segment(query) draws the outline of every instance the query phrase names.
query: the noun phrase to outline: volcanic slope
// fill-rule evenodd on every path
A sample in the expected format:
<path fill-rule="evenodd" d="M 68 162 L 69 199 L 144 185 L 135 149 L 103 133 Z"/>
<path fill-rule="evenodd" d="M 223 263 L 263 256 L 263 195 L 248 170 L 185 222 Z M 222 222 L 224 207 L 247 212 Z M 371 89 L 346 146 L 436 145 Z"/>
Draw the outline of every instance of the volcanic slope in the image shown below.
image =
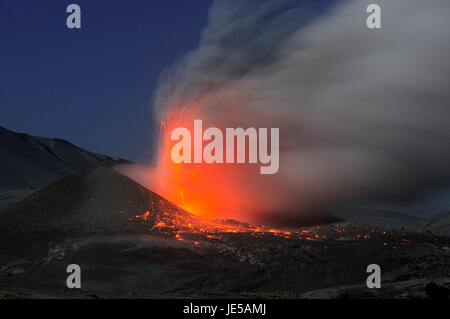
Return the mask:
<path fill-rule="evenodd" d="M 170 225 L 171 220 L 184 220 L 186 225 L 190 223 L 198 223 L 196 217 L 177 207 L 158 195 L 145 188 L 110 168 L 98 168 L 91 171 L 66 177 L 35 193 L 26 199 L 7 208 L 0 212 L 0 230 L 17 232 L 40 231 L 53 231 L 65 233 L 110 233 L 119 232 L 148 233 L 155 223 L 163 220 Z"/>
<path fill-rule="evenodd" d="M 436 234 L 450 236 L 450 212 L 446 212 L 444 213 L 432 216 L 426 219 L 423 226 L 424 230 L 429 231 Z"/>
<path fill-rule="evenodd" d="M 0 127 L 0 152 L 2 155 L 0 161 L 0 191 L 16 189 L 38 189 L 46 186 L 62 177 L 85 171 L 99 167 L 107 167 L 119 164 L 129 163 L 122 159 L 114 158 L 104 155 L 90 152 L 76 146 L 65 140 L 39 137 L 21 133 L 17 133 Z"/>
<path fill-rule="evenodd" d="M 296 298 L 307 292 L 334 287 L 343 287 L 364 284 L 367 277 L 366 266 L 375 262 L 383 267 L 383 283 L 394 283 L 417 279 L 433 280 L 450 278 L 450 237 L 373 228 L 348 222 L 304 228 L 295 232 L 283 231 L 232 221 L 205 221 L 185 211 L 112 169 L 99 168 L 92 171 L 64 178 L 0 212 L 0 296 L 51 297 L 193 297 L 251 297 Z M 83 289 L 66 289 L 66 269 L 68 264 L 78 264 L 82 269 Z M 395 296 L 404 296 L 404 290 L 418 290 L 410 285 L 400 285 L 394 290 Z M 421 296 L 426 295 L 421 284 Z"/>

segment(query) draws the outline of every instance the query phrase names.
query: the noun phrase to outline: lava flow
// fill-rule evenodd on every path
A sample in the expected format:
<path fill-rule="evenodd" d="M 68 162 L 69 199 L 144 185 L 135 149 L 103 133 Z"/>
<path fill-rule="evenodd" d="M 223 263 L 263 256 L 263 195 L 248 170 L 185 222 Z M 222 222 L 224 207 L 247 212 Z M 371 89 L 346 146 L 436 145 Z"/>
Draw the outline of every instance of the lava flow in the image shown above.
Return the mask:
<path fill-rule="evenodd" d="M 227 220 L 210 220 L 195 216 L 183 210 L 174 211 L 173 209 L 161 213 L 153 214 L 148 211 L 140 215 L 136 215 L 133 219 L 148 224 L 150 233 L 165 235 L 186 243 L 194 245 L 200 245 L 215 239 L 222 239 L 226 236 L 235 234 L 240 236 L 247 235 L 260 238 L 278 238 L 284 240 L 299 240 L 335 243 L 339 242 L 354 245 L 360 242 L 366 241 L 377 236 L 384 245 L 395 249 L 397 245 L 410 243 L 411 240 L 403 238 L 390 246 L 388 243 L 392 238 L 385 232 L 379 231 L 369 227 L 360 225 L 352 225 L 348 223 L 323 226 L 317 226 L 304 228 L 293 231 L 274 229 L 260 225 L 256 226 L 229 219 Z"/>
<path fill-rule="evenodd" d="M 217 241 L 221 242 L 225 238 L 235 237 L 240 238 L 250 236 L 266 240 L 271 238 L 275 240 L 298 240 L 333 243 L 346 243 L 353 245 L 376 237 L 385 247 L 396 248 L 400 245 L 410 244 L 411 240 L 403 237 L 399 240 L 392 241 L 393 237 L 385 231 L 377 230 L 367 226 L 357 225 L 347 222 L 288 230 L 272 228 L 260 225 L 254 225 L 230 219 L 209 219 L 194 215 L 160 198 L 158 202 L 149 202 L 149 210 L 141 214 L 128 218 L 132 221 L 144 224 L 151 234 L 167 236 L 194 246 L 206 244 Z"/>
<path fill-rule="evenodd" d="M 275 202 L 279 210 L 283 203 L 279 196 L 274 196 L 276 186 L 259 173 L 259 168 L 243 164 L 173 163 L 171 156 L 171 149 L 175 142 L 171 140 L 171 132 L 176 128 L 181 127 L 186 128 L 192 132 L 194 119 L 200 118 L 199 107 L 191 104 L 189 108 L 175 108 L 176 111 L 167 113 L 160 129 L 160 146 L 156 166 L 147 173 L 145 186 L 168 200 L 181 209 L 163 207 L 136 215 L 134 219 L 146 223 L 152 233 L 157 233 L 171 236 L 180 241 L 189 241 L 193 244 L 199 245 L 202 239 L 211 239 L 219 237 L 225 234 L 247 234 L 253 236 L 271 236 L 287 239 L 298 239 L 312 241 L 335 240 L 349 240 L 340 234 L 340 229 L 332 230 L 332 235 L 328 232 L 321 232 L 321 227 L 300 228 L 300 224 L 295 231 L 256 225 L 260 223 L 257 214 L 265 210 Z M 356 234 L 349 239 L 353 242 L 369 238 L 370 233 Z M 223 127 L 215 123 L 205 122 L 214 127 Z"/>
<path fill-rule="evenodd" d="M 278 236 L 289 238 L 293 232 L 282 230 L 271 229 L 263 226 L 256 226 L 241 222 L 229 219 L 227 220 L 210 220 L 195 216 L 187 212 L 180 210 L 179 212 L 167 211 L 152 216 L 150 212 L 148 211 L 141 215 L 136 215 L 135 219 L 145 222 L 151 220 L 152 225 L 149 229 L 153 232 L 174 236 L 177 240 L 183 240 L 182 235 L 187 233 L 204 235 L 208 238 L 211 238 L 220 233 L 250 233 L 254 235 L 269 233 Z"/>

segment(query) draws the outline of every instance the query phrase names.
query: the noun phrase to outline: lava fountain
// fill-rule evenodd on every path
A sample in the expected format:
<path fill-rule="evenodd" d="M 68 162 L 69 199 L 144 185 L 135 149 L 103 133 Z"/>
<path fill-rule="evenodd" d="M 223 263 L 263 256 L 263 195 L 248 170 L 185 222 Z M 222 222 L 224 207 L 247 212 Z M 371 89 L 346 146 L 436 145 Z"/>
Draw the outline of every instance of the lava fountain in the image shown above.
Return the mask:
<path fill-rule="evenodd" d="M 168 112 L 160 127 L 160 146 L 155 168 L 148 171 L 146 175 L 146 186 L 180 207 L 200 217 L 209 219 L 226 218 L 231 218 L 244 221 L 254 221 L 250 213 L 261 209 L 256 209 L 253 204 L 261 201 L 255 189 L 249 186 L 251 180 L 269 179 L 270 177 L 260 176 L 258 167 L 247 163 L 181 163 L 177 164 L 172 161 L 171 154 L 172 148 L 176 142 L 172 140 L 170 134 L 175 128 L 182 127 L 187 128 L 190 132 L 194 132 L 193 121 L 200 118 L 199 109 L 196 105 L 190 105 L 189 108 L 178 108 L 173 112 Z M 206 127 L 224 128 L 224 124 L 212 123 L 206 123 Z M 191 145 L 191 153 L 194 154 L 194 145 Z"/>

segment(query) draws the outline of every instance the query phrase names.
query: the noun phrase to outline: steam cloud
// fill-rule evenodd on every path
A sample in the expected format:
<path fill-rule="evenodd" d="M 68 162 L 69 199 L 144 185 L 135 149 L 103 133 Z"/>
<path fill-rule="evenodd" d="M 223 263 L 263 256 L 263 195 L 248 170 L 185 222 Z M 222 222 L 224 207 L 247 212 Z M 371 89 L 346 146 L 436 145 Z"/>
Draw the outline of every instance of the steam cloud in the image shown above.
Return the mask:
<path fill-rule="evenodd" d="M 202 33 L 199 47 L 168 71 L 170 79 L 163 75 L 155 98 L 155 111 L 161 120 L 165 113 L 179 106 L 188 107 L 191 101 L 202 99 L 201 108 L 202 119 L 232 127 L 280 127 L 280 172 L 268 183 L 245 179 L 249 189 L 257 189 L 268 208 L 292 210 L 298 207 L 320 207 L 330 204 L 367 201 L 385 201 L 403 199 L 450 181 L 450 89 L 450 42 L 448 38 L 450 1 L 446 0 L 376 0 L 382 9 L 382 29 L 374 30 L 366 27 L 368 1 L 339 1 L 326 10 L 313 1 L 219 1 L 210 8 L 208 25 Z"/>

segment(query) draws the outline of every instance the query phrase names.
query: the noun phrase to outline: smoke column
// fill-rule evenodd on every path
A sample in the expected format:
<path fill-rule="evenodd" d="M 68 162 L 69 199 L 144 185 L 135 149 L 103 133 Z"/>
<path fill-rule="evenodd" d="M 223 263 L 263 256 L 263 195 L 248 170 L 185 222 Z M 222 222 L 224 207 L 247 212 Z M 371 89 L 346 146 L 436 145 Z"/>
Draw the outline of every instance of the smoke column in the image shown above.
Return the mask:
<path fill-rule="evenodd" d="M 450 182 L 450 89 L 450 42 L 448 38 L 450 4 L 448 0 L 377 0 L 382 9 L 382 28 L 374 31 L 366 27 L 368 1 L 339 1 L 325 8 L 313 1 L 219 1 L 210 8 L 207 27 L 203 30 L 199 47 L 162 75 L 155 99 L 155 112 L 159 120 L 167 120 L 167 114 L 192 110 L 197 118 L 226 127 L 280 127 L 280 171 L 275 176 L 263 177 L 243 169 L 226 184 L 238 192 L 240 200 L 236 205 L 245 208 L 247 216 L 259 214 L 306 214 L 329 205 L 405 199 Z M 155 174 L 146 184 L 155 189 Z"/>

